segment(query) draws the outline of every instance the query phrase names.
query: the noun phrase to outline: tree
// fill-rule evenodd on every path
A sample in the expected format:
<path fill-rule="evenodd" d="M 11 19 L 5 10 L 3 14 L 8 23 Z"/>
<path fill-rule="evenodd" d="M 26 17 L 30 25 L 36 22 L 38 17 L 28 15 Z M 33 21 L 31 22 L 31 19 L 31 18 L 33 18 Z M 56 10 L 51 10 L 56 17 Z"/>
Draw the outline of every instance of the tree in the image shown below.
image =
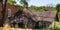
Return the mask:
<path fill-rule="evenodd" d="M 31 5 L 30 8 L 30 9 L 35 10 L 39 10 L 43 8 L 41 7 Z"/>
<path fill-rule="evenodd" d="M 17 4 L 16 3 L 16 1 L 14 0 L 8 0 L 7 3 L 11 5 Z"/>
<path fill-rule="evenodd" d="M 3 1 L 2 2 L 2 6 L 3 4 L 2 9 L 2 19 L 0 21 L 0 25 L 2 28 L 5 20 L 5 18 L 6 6 L 7 0 Z M 4 1 L 4 5 L 3 3 Z"/>
<path fill-rule="evenodd" d="M 3 0 L 0 0 L 1 3 Z"/>
<path fill-rule="evenodd" d="M 0 21 L 0 27 L 2 27 L 3 23 L 2 24 L 3 20 L 1 18 Z M 1 5 L 2 3 L 2 9 L 3 7 L 3 0 L 0 0 Z M 0 17 L 2 17 L 1 14 L 3 13 L 0 13 Z"/>
<path fill-rule="evenodd" d="M 21 0 L 20 2 L 26 9 L 28 6 L 28 2 L 27 1 L 29 0 Z"/>
<path fill-rule="evenodd" d="M 1 5 L 2 3 L 2 9 L 3 7 L 3 0 L 0 0 Z"/>
<path fill-rule="evenodd" d="M 56 19 L 57 17 L 57 21 L 59 21 L 58 13 L 60 12 L 60 4 L 57 4 L 55 8 L 56 8 L 57 12 Z"/>
<path fill-rule="evenodd" d="M 56 7 L 56 11 L 57 9 L 59 13 L 60 11 L 60 4 L 57 4 Z"/>

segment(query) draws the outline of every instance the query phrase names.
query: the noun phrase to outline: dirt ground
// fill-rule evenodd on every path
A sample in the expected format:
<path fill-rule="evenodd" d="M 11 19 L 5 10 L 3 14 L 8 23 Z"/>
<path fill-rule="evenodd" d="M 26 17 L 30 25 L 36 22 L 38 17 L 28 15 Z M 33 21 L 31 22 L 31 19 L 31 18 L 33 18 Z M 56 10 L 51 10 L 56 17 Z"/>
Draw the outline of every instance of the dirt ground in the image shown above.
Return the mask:
<path fill-rule="evenodd" d="M 31 29 L 27 29 L 15 28 L 0 28 L 0 30 L 33 30 Z"/>

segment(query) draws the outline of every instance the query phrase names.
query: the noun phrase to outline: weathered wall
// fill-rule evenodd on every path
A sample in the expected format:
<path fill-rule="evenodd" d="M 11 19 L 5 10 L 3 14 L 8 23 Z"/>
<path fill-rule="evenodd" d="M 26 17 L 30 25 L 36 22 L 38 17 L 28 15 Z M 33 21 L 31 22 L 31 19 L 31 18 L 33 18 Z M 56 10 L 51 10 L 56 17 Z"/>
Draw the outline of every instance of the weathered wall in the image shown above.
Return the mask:
<path fill-rule="evenodd" d="M 6 7 L 5 19 L 6 18 L 8 17 L 8 9 L 11 9 L 11 15 L 13 15 L 19 8 L 20 10 L 20 7 L 15 5 L 11 5 L 7 4 Z M 2 9 L 2 5 L 0 3 L 0 18 L 2 15 L 1 13 Z"/>

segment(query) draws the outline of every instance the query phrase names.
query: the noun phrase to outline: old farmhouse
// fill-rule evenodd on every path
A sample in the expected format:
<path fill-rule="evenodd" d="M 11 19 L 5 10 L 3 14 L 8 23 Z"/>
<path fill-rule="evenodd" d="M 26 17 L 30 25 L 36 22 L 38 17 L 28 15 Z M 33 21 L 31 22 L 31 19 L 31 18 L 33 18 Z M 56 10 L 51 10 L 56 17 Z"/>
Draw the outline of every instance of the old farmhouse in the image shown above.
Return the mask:
<path fill-rule="evenodd" d="M 40 28 L 49 27 L 50 25 L 51 23 L 52 25 L 52 22 L 56 21 L 56 15 L 57 11 L 55 10 L 43 11 L 45 10 L 40 11 L 36 11 L 27 9 L 28 8 L 23 8 L 23 12 L 21 9 L 23 7 L 21 7 L 14 5 L 8 5 L 7 3 L 6 8 L 5 18 L 9 20 L 9 26 L 12 27 L 27 28 Z M 0 20 L 2 16 L 2 14 L 1 16 L 2 6 L 0 3 Z"/>

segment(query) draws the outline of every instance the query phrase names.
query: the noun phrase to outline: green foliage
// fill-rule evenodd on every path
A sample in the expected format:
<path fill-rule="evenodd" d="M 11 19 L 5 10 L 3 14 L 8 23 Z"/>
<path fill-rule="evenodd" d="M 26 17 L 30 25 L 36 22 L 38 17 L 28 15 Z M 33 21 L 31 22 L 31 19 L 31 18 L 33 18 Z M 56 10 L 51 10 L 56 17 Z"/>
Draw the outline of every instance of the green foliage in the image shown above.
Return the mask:
<path fill-rule="evenodd" d="M 56 11 L 57 9 L 59 13 L 60 11 L 60 4 L 57 4 L 56 7 Z"/>
<path fill-rule="evenodd" d="M 60 12 L 58 12 L 58 17 L 60 22 Z"/>
<path fill-rule="evenodd" d="M 40 10 L 40 7 L 34 6 L 29 7 L 34 10 Z"/>
<path fill-rule="evenodd" d="M 26 4 L 28 2 L 25 0 L 21 0 L 20 3 L 22 2 L 22 3 Z"/>
<path fill-rule="evenodd" d="M 25 7 L 28 7 L 28 2 L 27 1 L 29 0 L 21 0 L 20 3 L 21 4 Z"/>
<path fill-rule="evenodd" d="M 55 10 L 55 8 L 53 7 L 41 6 L 40 7 L 34 6 L 33 5 L 29 7 L 31 8 L 29 9 L 38 10 Z"/>
<path fill-rule="evenodd" d="M 8 2 L 7 3 L 11 5 L 17 4 L 16 3 L 16 1 L 14 0 L 8 0 Z"/>
<path fill-rule="evenodd" d="M 60 30 L 60 28 L 56 27 L 57 28 L 48 28 L 36 29 L 34 30 Z"/>

